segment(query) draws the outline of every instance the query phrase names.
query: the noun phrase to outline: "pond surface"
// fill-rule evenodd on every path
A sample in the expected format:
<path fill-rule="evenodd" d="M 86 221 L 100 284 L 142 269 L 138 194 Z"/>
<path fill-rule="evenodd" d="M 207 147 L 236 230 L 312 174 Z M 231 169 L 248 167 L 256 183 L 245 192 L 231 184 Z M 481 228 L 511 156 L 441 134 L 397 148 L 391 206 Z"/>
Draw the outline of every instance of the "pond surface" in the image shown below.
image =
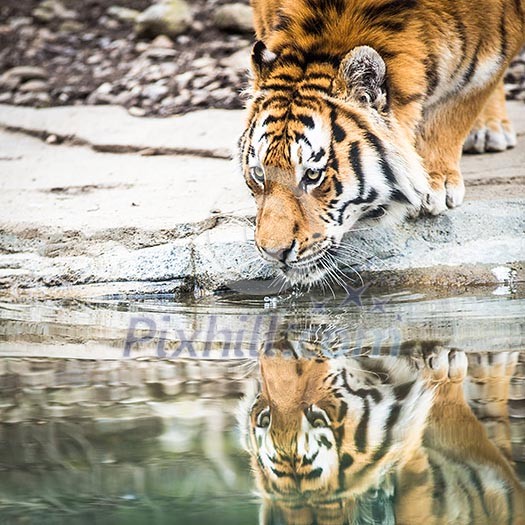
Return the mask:
<path fill-rule="evenodd" d="M 525 499 L 525 294 L 520 290 L 478 288 L 452 297 L 405 291 L 385 294 L 362 288 L 350 289 L 348 294 L 269 297 L 225 294 L 181 304 L 168 297 L 107 298 L 90 302 L 0 303 L 0 524 L 252 524 L 260 523 L 321 524 L 522 523 Z"/>

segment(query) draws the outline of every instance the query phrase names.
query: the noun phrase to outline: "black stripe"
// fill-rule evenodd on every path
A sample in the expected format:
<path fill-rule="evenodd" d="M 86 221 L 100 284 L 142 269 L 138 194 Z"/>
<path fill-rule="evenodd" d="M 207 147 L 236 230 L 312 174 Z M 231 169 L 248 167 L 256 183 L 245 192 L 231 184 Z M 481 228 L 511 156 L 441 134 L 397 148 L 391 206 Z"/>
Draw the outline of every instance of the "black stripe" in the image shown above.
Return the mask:
<path fill-rule="evenodd" d="M 287 30 L 291 26 L 292 22 L 291 18 L 281 12 L 280 11 L 277 15 L 276 24 L 274 25 L 274 29 L 278 31 L 281 30 Z"/>
<path fill-rule="evenodd" d="M 405 28 L 406 24 L 406 20 L 381 20 L 371 24 L 375 27 L 380 27 L 384 30 L 397 33 L 402 32 Z"/>
<path fill-rule="evenodd" d="M 314 162 L 318 162 L 323 158 L 326 153 L 326 149 L 322 148 L 317 152 L 315 152 L 311 155 L 309 160 Z"/>
<path fill-rule="evenodd" d="M 322 35 L 325 31 L 325 22 L 321 17 L 317 16 L 306 17 L 306 18 L 302 20 L 301 24 L 304 31 L 309 34 L 313 34 L 318 36 Z"/>
<path fill-rule="evenodd" d="M 433 482 L 432 495 L 432 513 L 438 516 L 442 516 L 444 512 L 444 504 L 445 500 L 444 497 L 446 488 L 446 484 L 442 470 L 440 466 L 435 463 L 431 460 L 429 460 L 429 464 L 430 464 Z"/>
<path fill-rule="evenodd" d="M 283 83 L 279 82 L 269 81 L 270 82 L 266 82 L 260 87 L 265 90 L 283 91 L 288 92 L 294 90 L 295 88 L 294 86 L 287 83 Z"/>
<path fill-rule="evenodd" d="M 271 470 L 276 476 L 280 478 L 287 477 L 292 477 L 292 474 L 290 473 L 279 470 L 273 467 L 272 466 Z"/>
<path fill-rule="evenodd" d="M 342 183 L 340 182 L 338 178 L 334 175 L 333 178 L 334 188 L 337 196 L 338 196 L 342 193 L 343 189 Z"/>
<path fill-rule="evenodd" d="M 318 442 L 318 444 L 323 446 L 327 448 L 329 451 L 332 447 L 332 443 L 324 436 L 321 436 Z"/>
<path fill-rule="evenodd" d="M 430 97 L 435 91 L 439 83 L 438 64 L 438 60 L 437 56 L 433 53 L 429 52 L 427 56 L 424 61 L 425 69 L 425 74 L 427 82 L 427 97 Z"/>
<path fill-rule="evenodd" d="M 338 117 L 337 112 L 333 106 L 330 113 L 330 117 L 332 132 L 332 136 L 336 142 L 342 142 L 346 138 L 346 134 L 344 130 L 337 122 Z"/>
<path fill-rule="evenodd" d="M 321 477 L 323 470 L 321 467 L 314 469 L 305 475 L 304 478 L 305 479 L 309 480 L 314 479 Z"/>
<path fill-rule="evenodd" d="M 358 197 L 345 202 L 342 206 L 339 211 L 339 216 L 338 223 L 343 225 L 344 219 L 344 214 L 347 208 L 351 204 L 359 205 L 362 204 L 370 204 L 374 202 L 378 196 L 377 191 L 372 187 L 365 198 Z"/>
<path fill-rule="evenodd" d="M 305 456 L 303 456 L 301 464 L 304 466 L 308 466 L 312 464 L 315 460 L 317 457 L 319 453 L 319 450 L 318 450 L 309 458 L 308 458 Z"/>
<path fill-rule="evenodd" d="M 350 162 L 354 173 L 357 179 L 358 183 L 358 190 L 357 194 L 359 198 L 362 198 L 364 193 L 365 187 L 365 176 L 362 167 L 360 150 L 358 142 L 353 141 L 350 147 L 349 156 Z"/>
<path fill-rule="evenodd" d="M 345 474 L 344 471 L 352 465 L 354 461 L 352 457 L 349 453 L 345 453 L 340 457 L 338 476 L 339 488 L 344 489 Z"/>
<path fill-rule="evenodd" d="M 468 33 L 467 29 L 463 20 L 463 14 L 458 11 L 457 7 L 456 2 L 450 2 L 450 7 L 452 11 L 451 15 L 454 19 L 456 31 L 459 36 L 461 43 L 461 54 L 460 61 L 457 66 L 452 76 L 455 77 L 457 72 L 461 70 L 466 59 L 468 38 Z"/>
<path fill-rule="evenodd" d="M 457 480 L 459 486 L 460 486 L 462 492 L 466 497 L 468 501 L 469 511 L 469 519 L 468 523 L 472 523 L 471 524 L 475 523 L 474 520 L 474 511 L 473 498 L 468 488 L 460 479 Z"/>
<path fill-rule="evenodd" d="M 321 79 L 329 80 L 333 80 L 333 75 L 329 75 L 328 73 L 318 72 L 308 72 L 305 78 L 306 83 L 307 82 L 311 80 L 323 80 Z"/>
<path fill-rule="evenodd" d="M 414 102 L 419 101 L 423 98 L 423 94 L 420 93 L 404 94 L 397 92 L 396 93 L 395 98 L 398 105 L 407 105 Z"/>
<path fill-rule="evenodd" d="M 270 115 L 263 121 L 262 126 L 266 126 L 272 123 L 278 122 L 283 118 L 280 116 Z"/>
<path fill-rule="evenodd" d="M 300 122 L 304 124 L 304 126 L 312 130 L 315 126 L 313 118 L 309 116 L 305 115 L 298 115 L 297 117 Z"/>
<path fill-rule="evenodd" d="M 372 22 L 382 18 L 391 16 L 395 17 L 401 15 L 406 15 L 405 12 L 416 7 L 417 5 L 417 0 L 390 0 L 389 2 L 377 5 L 377 4 L 367 6 L 362 12 L 363 16 Z"/>
<path fill-rule="evenodd" d="M 478 472 L 471 466 L 466 463 L 462 463 L 469 473 L 469 476 L 472 483 L 475 486 L 480 498 L 480 499 L 485 515 L 489 516 L 489 512 L 486 503 L 484 495 L 484 490 L 482 482 Z"/>
<path fill-rule="evenodd" d="M 474 54 L 469 63 L 461 81 L 461 88 L 465 86 L 471 79 L 474 75 L 476 70 L 479 58 L 479 52 L 481 47 L 482 41 L 481 43 L 481 39 L 478 43 L 474 52 Z"/>
<path fill-rule="evenodd" d="M 297 77 L 294 76 L 287 73 L 277 73 L 279 74 L 272 75 L 272 80 L 277 80 L 285 82 L 289 82 L 292 83 L 298 81 Z"/>
<path fill-rule="evenodd" d="M 521 0 L 514 0 L 515 8 L 518 15 L 521 21 L 525 20 L 524 19 L 524 15 L 523 8 L 521 2 Z"/>
<path fill-rule="evenodd" d="M 396 188 L 391 192 L 390 196 L 393 201 L 402 203 L 407 204 L 411 204 L 411 203 L 408 197 L 400 190 Z"/>
<path fill-rule="evenodd" d="M 499 28 L 501 43 L 501 54 L 505 60 L 507 58 L 508 50 L 508 42 L 506 28 L 506 12 L 507 4 L 503 2 L 502 12 L 500 22 L 500 28 Z"/>
<path fill-rule="evenodd" d="M 407 397 L 411 390 L 414 385 L 415 385 L 416 381 L 410 381 L 412 382 L 407 382 L 400 385 L 395 386 L 393 390 L 395 397 L 397 401 L 402 401 Z"/>
<path fill-rule="evenodd" d="M 392 168 L 388 162 L 386 156 L 386 152 L 385 148 L 379 138 L 373 134 L 368 132 L 366 135 L 366 140 L 370 142 L 376 150 L 379 158 L 379 163 L 384 175 L 389 182 L 394 186 L 396 185 L 397 179 L 394 172 Z"/>
<path fill-rule="evenodd" d="M 375 462 L 381 459 L 387 453 L 392 441 L 392 434 L 393 428 L 397 421 L 398 420 L 401 408 L 401 405 L 396 403 L 391 407 L 391 411 L 387 420 L 386 425 L 386 434 L 385 438 L 383 442 L 377 451 L 373 454 L 372 462 Z"/>
<path fill-rule="evenodd" d="M 341 401 L 340 404 L 337 418 L 338 422 L 342 421 L 346 416 L 348 408 L 348 406 L 346 402 L 345 401 Z"/>
<path fill-rule="evenodd" d="M 368 430 L 368 426 L 370 411 L 369 402 L 367 397 L 364 401 L 363 415 L 356 429 L 354 440 L 355 442 L 355 446 L 358 452 L 363 453 L 366 449 L 367 436 Z"/>

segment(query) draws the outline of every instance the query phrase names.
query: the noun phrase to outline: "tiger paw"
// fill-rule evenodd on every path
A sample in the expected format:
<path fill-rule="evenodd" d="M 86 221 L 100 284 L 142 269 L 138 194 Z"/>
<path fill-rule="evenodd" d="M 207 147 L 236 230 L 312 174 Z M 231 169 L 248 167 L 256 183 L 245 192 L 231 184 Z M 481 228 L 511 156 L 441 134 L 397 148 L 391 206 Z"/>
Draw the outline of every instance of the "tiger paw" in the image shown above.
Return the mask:
<path fill-rule="evenodd" d="M 465 353 L 457 350 L 434 349 L 433 351 L 425 355 L 424 359 L 426 375 L 431 382 L 437 382 L 442 383 L 446 382 L 459 383 L 463 381 L 467 373 L 468 367 L 468 360 Z"/>
<path fill-rule="evenodd" d="M 435 189 L 425 197 L 422 206 L 422 212 L 431 215 L 438 215 L 450 208 L 454 208 L 460 206 L 463 202 L 465 194 L 465 187 L 462 180 L 455 184 L 448 182 L 442 187 Z"/>
<path fill-rule="evenodd" d="M 516 134 L 510 122 L 505 120 L 491 119 L 485 122 L 478 122 L 471 131 L 464 143 L 463 148 L 463 153 L 473 153 L 500 152 L 516 146 L 517 139 Z"/>

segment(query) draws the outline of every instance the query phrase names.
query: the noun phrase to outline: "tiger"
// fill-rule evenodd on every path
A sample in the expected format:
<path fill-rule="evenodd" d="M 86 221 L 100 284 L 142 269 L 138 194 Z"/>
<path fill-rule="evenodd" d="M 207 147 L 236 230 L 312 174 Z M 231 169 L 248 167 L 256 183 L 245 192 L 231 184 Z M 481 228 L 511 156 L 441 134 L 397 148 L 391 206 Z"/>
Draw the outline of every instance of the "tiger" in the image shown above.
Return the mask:
<path fill-rule="evenodd" d="M 490 366 L 478 366 L 475 355 L 467 357 L 464 352 L 429 344 L 419 356 L 339 358 L 286 355 L 287 342 L 271 355 L 260 356 L 260 387 L 246 397 L 239 415 L 245 448 L 249 452 L 261 503 L 260 524 L 305 525 L 525 525 L 525 491 L 515 474 L 508 453 L 508 438 L 495 444 L 490 440 L 484 427 L 474 414 L 468 402 L 481 402 L 465 396 L 467 383 L 479 393 L 490 393 L 492 416 L 504 422 L 508 433 L 508 385 L 516 367 L 517 352 L 499 353 Z"/>
<path fill-rule="evenodd" d="M 252 0 L 256 38 L 251 57 L 251 76 L 245 126 L 238 143 L 237 163 L 256 204 L 255 244 L 263 259 L 276 266 L 290 283 L 312 284 L 321 281 L 335 264 L 341 240 L 360 220 L 370 223 L 369 227 L 423 214 L 437 215 L 464 202 L 465 188 L 459 165 L 462 149 L 475 152 L 500 151 L 516 145 L 516 136 L 508 117 L 502 80 L 506 67 L 525 42 L 525 0 Z"/>

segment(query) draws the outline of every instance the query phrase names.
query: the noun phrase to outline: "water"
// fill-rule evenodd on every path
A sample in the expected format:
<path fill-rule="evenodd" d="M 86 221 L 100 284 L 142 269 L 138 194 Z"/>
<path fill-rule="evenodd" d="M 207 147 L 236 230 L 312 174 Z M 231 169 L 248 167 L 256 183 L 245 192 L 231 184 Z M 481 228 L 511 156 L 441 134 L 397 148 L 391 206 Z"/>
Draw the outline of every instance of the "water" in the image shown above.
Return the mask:
<path fill-rule="evenodd" d="M 517 480 L 525 481 L 525 294 L 520 290 L 479 289 L 452 296 L 403 291 L 387 294 L 357 289 L 346 295 L 285 296 L 269 299 L 228 294 L 176 304 L 168 297 L 108 298 L 90 302 L 2 303 L 0 309 L 0 523 L 194 524 L 256 524 L 262 514 L 271 523 L 433 523 L 483 523 L 518 523 L 519 503 L 525 500 Z M 462 404 L 462 391 L 470 405 Z"/>

